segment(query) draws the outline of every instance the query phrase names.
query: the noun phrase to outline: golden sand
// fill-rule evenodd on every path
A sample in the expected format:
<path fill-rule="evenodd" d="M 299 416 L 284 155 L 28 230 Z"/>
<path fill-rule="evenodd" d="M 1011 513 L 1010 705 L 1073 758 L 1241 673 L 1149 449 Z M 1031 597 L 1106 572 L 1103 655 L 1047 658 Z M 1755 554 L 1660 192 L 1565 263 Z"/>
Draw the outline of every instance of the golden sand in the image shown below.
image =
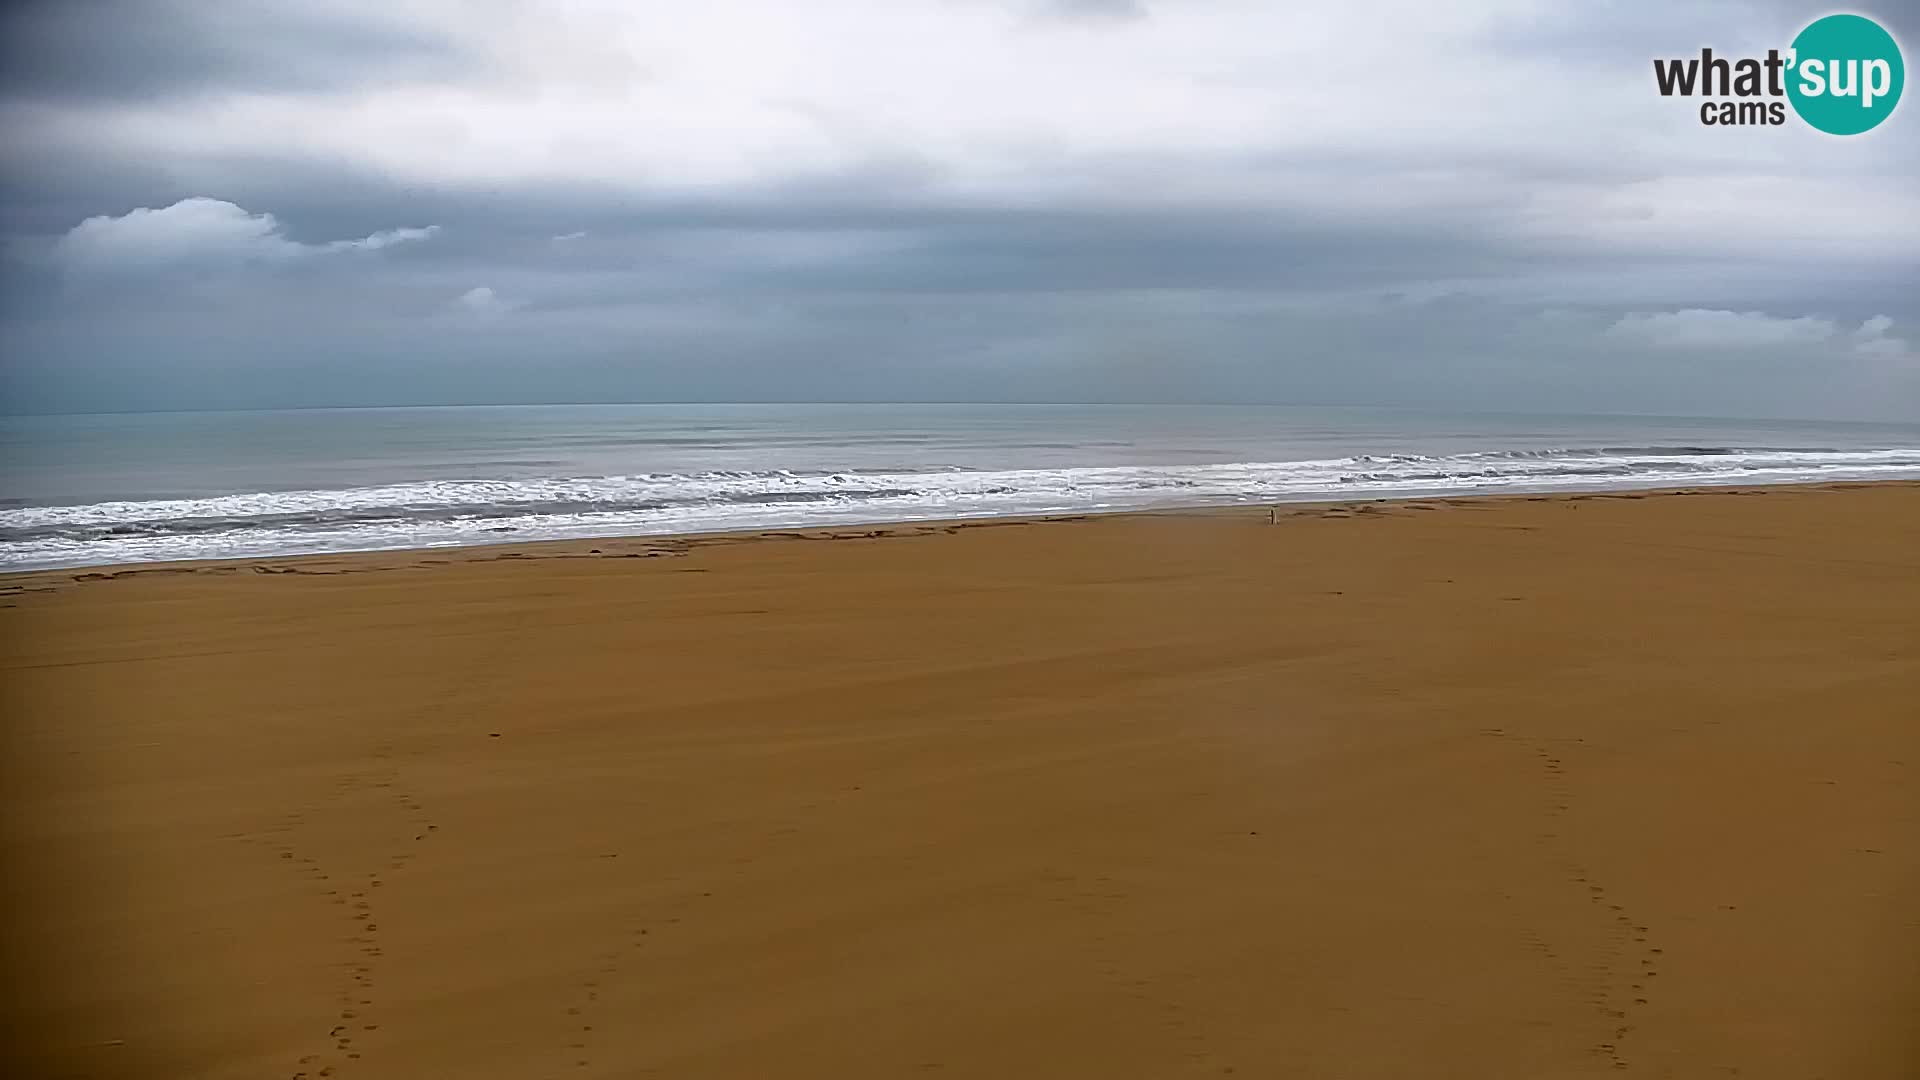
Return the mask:
<path fill-rule="evenodd" d="M 1179 1078 L 1911 1078 L 1919 1060 L 1920 486 L 1407 503 L 1161 515 L 673 540 L 631 540 L 16 576 L 2 581 L 12 1046 L 38 1055 L 11 1075 L 245 1078 Z"/>

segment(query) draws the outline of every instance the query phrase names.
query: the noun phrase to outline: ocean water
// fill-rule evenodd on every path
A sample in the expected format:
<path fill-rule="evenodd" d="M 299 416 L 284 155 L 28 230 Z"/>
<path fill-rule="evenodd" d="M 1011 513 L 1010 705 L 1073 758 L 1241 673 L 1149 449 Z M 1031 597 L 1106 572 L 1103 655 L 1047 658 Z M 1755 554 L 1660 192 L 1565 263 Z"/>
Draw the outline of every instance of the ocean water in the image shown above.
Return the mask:
<path fill-rule="evenodd" d="M 416 408 L 27 417 L 0 419 L 0 571 L 168 560 L 453 546 L 510 541 L 1329 499 L 1920 478 L 1920 426 L 1631 417 L 1473 414 L 1311 407 L 907 405 L 657 405 Z"/>

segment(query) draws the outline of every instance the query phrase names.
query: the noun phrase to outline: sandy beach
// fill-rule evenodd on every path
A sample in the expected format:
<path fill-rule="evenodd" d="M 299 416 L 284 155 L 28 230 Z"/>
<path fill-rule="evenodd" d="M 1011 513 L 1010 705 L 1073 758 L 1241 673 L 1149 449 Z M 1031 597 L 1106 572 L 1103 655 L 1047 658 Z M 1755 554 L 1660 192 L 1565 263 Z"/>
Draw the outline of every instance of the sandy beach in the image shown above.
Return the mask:
<path fill-rule="evenodd" d="M 561 544 L 25 574 L 2 580 L 11 1032 L 19 1077 L 375 1078 L 1389 1078 L 1906 1078 L 1920 1056 L 1920 484 L 1515 498 L 1227 511 Z"/>

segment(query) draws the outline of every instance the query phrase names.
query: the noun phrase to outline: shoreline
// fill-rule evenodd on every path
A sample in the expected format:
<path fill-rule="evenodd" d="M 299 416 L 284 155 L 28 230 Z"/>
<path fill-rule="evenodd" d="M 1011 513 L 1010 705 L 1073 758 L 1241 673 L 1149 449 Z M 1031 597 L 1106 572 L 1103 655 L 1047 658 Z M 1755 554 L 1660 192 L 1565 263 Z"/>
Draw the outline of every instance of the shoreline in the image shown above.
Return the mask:
<path fill-rule="evenodd" d="M 0 589 L 49 577 L 96 580 L 136 575 L 236 570 L 255 564 L 281 565 L 336 560 L 404 559 L 423 555 L 448 556 L 447 561 L 487 561 L 517 550 L 546 551 L 548 558 L 563 555 L 589 556 L 576 548 L 620 548 L 603 557 L 646 557 L 628 552 L 633 545 L 691 543 L 697 545 L 865 530 L 861 539 L 877 531 L 991 527 L 995 525 L 1064 522 L 1125 517 L 1261 514 L 1274 507 L 1282 514 L 1371 505 L 1493 503 L 1508 501 L 1565 501 L 1729 494 L 1742 495 L 1781 490 L 1833 490 L 1881 487 L 1920 488 L 1920 477 L 1858 481 L 1822 480 L 1768 484 L 1682 485 L 1642 488 L 1604 488 L 1569 490 L 1521 490 L 1474 494 L 1387 496 L 1345 499 L 1306 498 L 1252 503 L 1214 503 L 1106 510 L 1063 510 L 1056 513 L 880 520 L 769 528 L 758 527 L 677 533 L 632 533 L 417 547 L 394 547 L 323 552 L 92 564 L 0 571 Z"/>

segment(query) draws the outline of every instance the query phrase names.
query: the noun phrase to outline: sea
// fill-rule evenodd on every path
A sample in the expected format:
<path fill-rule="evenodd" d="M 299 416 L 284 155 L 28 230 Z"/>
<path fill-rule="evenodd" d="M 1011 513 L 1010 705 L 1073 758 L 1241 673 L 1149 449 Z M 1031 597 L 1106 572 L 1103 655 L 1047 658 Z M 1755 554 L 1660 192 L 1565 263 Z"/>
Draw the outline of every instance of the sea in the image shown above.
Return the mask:
<path fill-rule="evenodd" d="M 671 405 L 666 404 L 345 409 L 11 417 L 0 420 L 0 570 L 458 546 L 519 541 L 1308 501 L 1920 478 L 1920 425 L 1615 416 L 1533 415 L 1329 407 L 919 404 Z"/>

